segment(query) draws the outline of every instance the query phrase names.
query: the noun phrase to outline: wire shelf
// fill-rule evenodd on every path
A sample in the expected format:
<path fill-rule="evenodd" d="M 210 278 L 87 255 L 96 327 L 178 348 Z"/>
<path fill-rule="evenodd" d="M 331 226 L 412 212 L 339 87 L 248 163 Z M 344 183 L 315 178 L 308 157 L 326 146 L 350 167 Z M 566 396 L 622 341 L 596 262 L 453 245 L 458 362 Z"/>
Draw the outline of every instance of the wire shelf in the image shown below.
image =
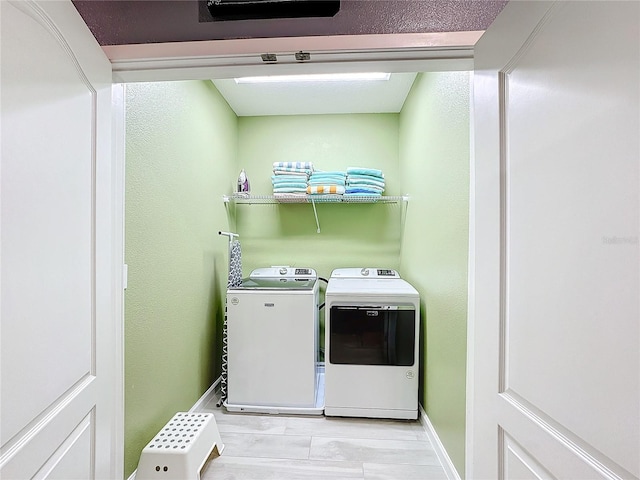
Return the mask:
<path fill-rule="evenodd" d="M 272 195 L 257 195 L 234 194 L 222 196 L 225 203 L 248 204 L 279 204 L 302 203 L 399 203 L 408 201 L 408 196 L 374 196 L 360 195 L 356 196 L 332 195 L 285 194 L 276 196 Z"/>

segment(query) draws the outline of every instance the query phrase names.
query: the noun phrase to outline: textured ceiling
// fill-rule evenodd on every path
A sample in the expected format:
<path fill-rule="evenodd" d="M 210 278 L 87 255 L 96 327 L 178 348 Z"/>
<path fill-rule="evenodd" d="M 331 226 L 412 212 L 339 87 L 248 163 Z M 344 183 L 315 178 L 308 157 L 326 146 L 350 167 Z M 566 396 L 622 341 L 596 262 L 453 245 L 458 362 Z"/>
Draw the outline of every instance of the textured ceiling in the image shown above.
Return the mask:
<path fill-rule="evenodd" d="M 213 21 L 206 7 L 206 0 L 72 0 L 75 6 L 98 41 L 102 45 L 117 45 L 227 39 L 308 36 L 417 33 L 485 30 L 506 4 L 508 0 L 342 0 L 339 12 L 333 17 L 219 21 Z"/>

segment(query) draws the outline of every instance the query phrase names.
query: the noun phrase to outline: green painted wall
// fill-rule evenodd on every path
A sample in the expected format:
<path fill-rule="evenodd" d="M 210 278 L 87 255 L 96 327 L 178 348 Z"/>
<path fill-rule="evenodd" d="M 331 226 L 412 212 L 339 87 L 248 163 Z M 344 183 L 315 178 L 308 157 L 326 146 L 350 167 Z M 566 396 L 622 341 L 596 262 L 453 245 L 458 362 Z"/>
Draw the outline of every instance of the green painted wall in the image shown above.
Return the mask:
<path fill-rule="evenodd" d="M 320 276 L 328 278 L 334 268 L 365 265 L 398 268 L 399 262 L 401 204 L 321 204 L 316 207 L 322 233 L 317 233 L 312 204 L 282 204 L 278 205 L 236 205 L 235 218 L 243 249 L 243 269 L 246 275 L 254 268 L 272 265 L 289 265 L 315 268 Z M 271 195 L 272 191 L 271 177 L 273 161 L 311 161 L 318 170 L 344 170 L 350 166 L 364 166 L 381 169 L 386 174 L 386 195 L 396 195 L 404 193 L 398 177 L 398 114 L 354 114 L 350 115 L 327 115 L 244 117 L 239 118 L 239 154 L 238 166 L 245 169 L 250 180 L 253 194 Z"/>
<path fill-rule="evenodd" d="M 403 276 L 418 289 L 421 295 L 423 356 L 421 380 L 421 401 L 440 438 L 460 475 L 464 478 L 467 293 L 469 182 L 470 139 L 469 135 L 470 95 L 470 74 L 465 72 L 419 74 L 400 114 L 400 179 L 411 196 L 407 213 L 402 243 L 400 269 Z"/>
<path fill-rule="evenodd" d="M 217 232 L 228 228 L 227 215 L 221 200 L 222 193 L 231 193 L 236 172 L 237 144 L 237 118 L 210 82 L 173 82 L 128 85 L 126 97 L 126 167 L 125 258 L 130 270 L 125 299 L 125 479 L 136 468 L 142 448 L 176 412 L 188 410 L 219 375 L 219 332 L 223 319 L 223 294 L 226 288 L 227 262 L 227 243 Z"/>

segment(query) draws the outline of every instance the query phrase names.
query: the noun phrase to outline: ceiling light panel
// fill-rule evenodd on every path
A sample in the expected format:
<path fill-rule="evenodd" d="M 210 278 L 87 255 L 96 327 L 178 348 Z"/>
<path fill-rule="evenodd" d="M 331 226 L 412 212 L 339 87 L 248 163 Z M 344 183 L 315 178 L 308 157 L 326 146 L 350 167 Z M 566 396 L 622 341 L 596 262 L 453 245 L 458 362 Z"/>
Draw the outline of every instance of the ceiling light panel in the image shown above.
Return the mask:
<path fill-rule="evenodd" d="M 387 81 L 356 81 L 332 82 L 314 81 L 287 83 L 239 84 L 232 78 L 213 81 L 217 89 L 238 116 L 288 115 L 368 113 L 396 113 L 400 111 L 416 75 L 415 73 L 393 73 Z"/>
<path fill-rule="evenodd" d="M 374 72 L 364 72 L 362 73 L 317 74 L 299 75 L 265 76 L 247 77 L 235 78 L 235 82 L 238 84 L 278 83 L 291 83 L 314 82 L 340 82 L 363 81 L 387 81 L 390 77 L 390 73 Z"/>

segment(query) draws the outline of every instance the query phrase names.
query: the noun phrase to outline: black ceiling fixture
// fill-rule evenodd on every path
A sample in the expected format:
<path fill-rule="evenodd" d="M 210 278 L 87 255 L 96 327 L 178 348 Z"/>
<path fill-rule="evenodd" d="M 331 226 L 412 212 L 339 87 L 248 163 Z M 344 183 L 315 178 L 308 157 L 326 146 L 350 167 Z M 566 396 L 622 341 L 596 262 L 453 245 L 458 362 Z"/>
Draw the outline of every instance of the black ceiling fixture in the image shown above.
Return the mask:
<path fill-rule="evenodd" d="M 317 17 L 332 17 L 340 10 L 340 0 L 207 0 L 207 7 L 214 21 L 221 20 L 236 20 L 282 18 Z"/>

